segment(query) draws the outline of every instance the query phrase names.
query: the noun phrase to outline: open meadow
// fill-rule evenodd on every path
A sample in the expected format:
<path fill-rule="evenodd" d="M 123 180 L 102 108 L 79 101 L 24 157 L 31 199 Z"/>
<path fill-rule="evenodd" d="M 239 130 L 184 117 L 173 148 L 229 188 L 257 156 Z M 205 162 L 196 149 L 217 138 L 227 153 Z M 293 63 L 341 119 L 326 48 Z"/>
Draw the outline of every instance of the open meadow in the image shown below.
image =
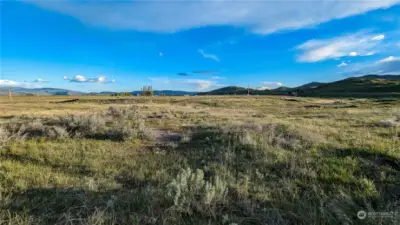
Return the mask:
<path fill-rule="evenodd" d="M 0 224 L 18 225 L 27 224 L 209 224 L 239 225 L 284 224 L 400 224 L 400 99 L 348 99 L 287 97 L 271 96 L 114 97 L 104 96 L 57 96 L 29 97 L 17 96 L 11 101 L 5 96 L 0 96 Z M 356 214 L 361 210 L 368 212 L 398 212 L 385 217 L 370 217 L 360 220 Z"/>

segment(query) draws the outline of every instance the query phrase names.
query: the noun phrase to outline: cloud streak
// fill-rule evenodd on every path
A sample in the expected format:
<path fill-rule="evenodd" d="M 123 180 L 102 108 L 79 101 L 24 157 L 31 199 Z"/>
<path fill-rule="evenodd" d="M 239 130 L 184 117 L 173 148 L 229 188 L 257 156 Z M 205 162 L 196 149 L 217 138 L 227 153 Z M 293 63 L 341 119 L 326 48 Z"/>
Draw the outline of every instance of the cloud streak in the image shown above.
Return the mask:
<path fill-rule="evenodd" d="M 195 70 L 193 71 L 192 72 L 192 73 L 201 74 L 213 74 L 219 72 L 215 70 Z"/>
<path fill-rule="evenodd" d="M 283 86 L 283 83 L 279 82 L 263 81 L 265 82 L 261 82 L 262 86 L 255 88 L 258 90 L 269 90 L 277 88 Z"/>
<path fill-rule="evenodd" d="M 212 80 L 216 80 L 227 79 L 225 77 L 217 76 L 211 76 L 210 79 Z"/>
<path fill-rule="evenodd" d="M 389 7 L 400 2 L 400 0 L 368 0 L 346 1 L 337 0 L 325 1 L 227 1 L 223 0 L 177 1 L 117 1 L 112 4 L 108 1 L 79 1 L 65 0 L 53 1 L 29 0 L 28 3 L 35 4 L 40 7 L 62 13 L 76 18 L 86 24 L 114 29 L 126 29 L 157 32 L 173 32 L 206 26 L 227 25 L 246 28 L 255 33 L 267 34 L 283 30 L 290 30 L 314 26 L 334 19 L 338 19 L 367 12 L 376 9 Z"/>
<path fill-rule="evenodd" d="M 400 57 L 393 56 L 389 56 L 389 57 L 384 58 L 377 61 L 368 62 L 364 63 L 359 63 L 349 67 L 344 73 L 345 74 L 349 76 L 358 76 L 368 74 L 375 74 L 382 75 L 386 74 L 390 75 L 391 74 L 396 75 L 400 74 Z"/>
<path fill-rule="evenodd" d="M 85 76 L 81 75 L 75 75 L 74 77 L 70 78 L 64 76 L 64 80 L 67 80 L 71 82 L 78 83 L 99 83 L 104 84 L 111 83 L 115 83 L 115 80 L 107 81 L 105 76 L 100 76 L 96 78 L 86 78 Z"/>
<path fill-rule="evenodd" d="M 219 87 L 222 85 L 216 82 L 216 80 L 195 79 L 170 79 L 166 77 L 150 77 L 149 79 L 154 83 L 168 84 L 170 85 L 182 87 L 184 86 L 190 88 L 188 89 L 199 91 L 203 91 L 209 89 L 213 87 Z"/>
<path fill-rule="evenodd" d="M 49 81 L 48 80 L 44 80 L 44 79 L 39 78 L 37 79 L 36 79 L 32 82 L 37 83 L 48 83 Z"/>
<path fill-rule="evenodd" d="M 341 68 L 339 67 L 344 67 L 348 65 L 347 63 L 342 61 L 339 65 L 336 66 L 338 67 Z"/>
<path fill-rule="evenodd" d="M 297 59 L 298 61 L 303 62 L 315 62 L 338 58 L 346 56 L 356 57 L 357 56 L 368 56 L 372 55 L 376 52 L 379 52 L 379 49 L 381 42 L 384 38 L 383 34 L 378 35 L 374 34 L 368 34 L 361 32 L 355 34 L 337 37 L 336 38 L 321 40 L 310 40 L 296 47 L 296 49 L 301 52 Z"/>
<path fill-rule="evenodd" d="M 218 62 L 220 62 L 220 60 L 216 55 L 205 53 L 204 50 L 201 49 L 197 51 L 205 58 L 208 58 Z"/>
<path fill-rule="evenodd" d="M 42 86 L 33 83 L 27 82 L 21 82 L 13 80 L 0 80 L 0 87 L 16 87 L 33 88 L 39 88 Z"/>

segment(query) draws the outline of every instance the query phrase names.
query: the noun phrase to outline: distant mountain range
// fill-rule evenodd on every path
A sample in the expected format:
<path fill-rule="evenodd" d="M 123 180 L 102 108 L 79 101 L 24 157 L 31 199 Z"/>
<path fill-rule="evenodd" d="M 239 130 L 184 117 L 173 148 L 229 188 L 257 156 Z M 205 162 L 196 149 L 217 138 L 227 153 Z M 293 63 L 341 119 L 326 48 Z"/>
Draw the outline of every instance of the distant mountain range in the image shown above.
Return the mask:
<path fill-rule="evenodd" d="M 387 96 L 400 97 L 400 75 L 365 75 L 365 76 L 345 78 L 346 79 L 328 83 L 313 82 L 296 87 L 291 88 L 289 87 L 281 87 L 270 90 L 264 90 L 248 89 L 243 87 L 231 86 L 218 89 L 208 92 L 199 93 L 199 95 L 246 95 L 248 92 L 252 95 L 292 95 L 316 97 L 360 97 Z"/>
<path fill-rule="evenodd" d="M 8 95 L 9 88 L 11 90 L 13 95 L 16 96 L 22 96 L 41 95 L 39 96 L 48 95 L 76 95 L 74 96 L 81 95 L 109 95 L 114 94 L 119 92 L 110 92 L 106 91 L 100 92 L 92 92 L 88 93 L 57 88 L 35 88 L 29 89 L 31 88 L 15 87 L 0 87 L 0 95 Z M 198 93 L 196 92 L 178 91 L 172 90 L 155 90 L 153 94 L 158 95 L 164 94 L 167 96 L 174 96 L 193 95 Z M 141 91 L 132 91 L 131 94 L 134 95 L 141 94 Z"/>
<path fill-rule="evenodd" d="M 206 92 L 193 92 L 170 90 L 154 90 L 155 95 L 177 96 L 190 95 L 246 95 L 249 91 L 251 95 L 294 95 L 316 97 L 358 97 L 381 96 L 400 96 L 400 75 L 364 75 L 366 76 L 352 77 L 337 81 L 328 83 L 312 82 L 296 87 L 281 87 L 270 90 L 263 90 L 251 89 L 235 86 L 230 86 Z M 13 95 L 111 95 L 118 92 L 94 92 L 88 93 L 56 88 L 37 88 L 31 89 L 19 87 L 15 87 L 11 88 Z M 7 95 L 9 88 L 7 87 L 0 87 L 0 95 Z M 141 91 L 131 91 L 131 95 L 140 95 Z"/>
<path fill-rule="evenodd" d="M 13 87 L 0 87 L 0 95 L 8 95 L 9 88 L 11 90 L 13 95 L 42 95 L 40 96 L 47 95 L 81 95 L 85 94 L 84 92 L 74 91 L 65 89 L 55 88 L 33 88 Z"/>

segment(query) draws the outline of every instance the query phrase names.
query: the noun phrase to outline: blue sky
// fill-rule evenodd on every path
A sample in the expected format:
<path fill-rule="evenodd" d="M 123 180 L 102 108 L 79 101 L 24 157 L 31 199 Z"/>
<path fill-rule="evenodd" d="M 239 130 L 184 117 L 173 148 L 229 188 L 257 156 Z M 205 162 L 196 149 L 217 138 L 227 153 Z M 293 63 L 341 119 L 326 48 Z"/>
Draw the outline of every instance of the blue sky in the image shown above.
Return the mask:
<path fill-rule="evenodd" d="M 210 1 L 161 1 L 71 1 L 67 0 L 47 1 L 1 1 L 0 86 L 47 87 L 55 87 L 83 91 L 125 91 L 138 90 L 144 85 L 151 85 L 156 89 L 204 91 L 229 85 L 246 86 L 262 89 L 275 88 L 281 86 L 295 86 L 314 81 L 327 82 L 370 73 L 387 74 L 400 74 L 400 0 L 306 1 Z"/>

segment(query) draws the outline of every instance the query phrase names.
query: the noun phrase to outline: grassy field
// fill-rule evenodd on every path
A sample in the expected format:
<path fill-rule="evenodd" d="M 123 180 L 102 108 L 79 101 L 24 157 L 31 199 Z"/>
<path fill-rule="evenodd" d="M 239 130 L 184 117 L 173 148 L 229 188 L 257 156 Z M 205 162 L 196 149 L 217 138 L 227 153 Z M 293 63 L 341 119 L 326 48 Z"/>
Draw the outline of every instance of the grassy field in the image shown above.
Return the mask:
<path fill-rule="evenodd" d="M 7 97 L 0 97 L 0 224 L 224 224 L 229 225 L 252 224 L 400 224 L 400 99 L 337 99 L 246 96 L 138 97 L 78 97 L 79 101 L 69 102 L 72 96 L 14 97 L 11 103 Z M 368 217 L 361 221 L 356 214 L 361 210 L 368 212 L 392 212 L 398 215 Z"/>

